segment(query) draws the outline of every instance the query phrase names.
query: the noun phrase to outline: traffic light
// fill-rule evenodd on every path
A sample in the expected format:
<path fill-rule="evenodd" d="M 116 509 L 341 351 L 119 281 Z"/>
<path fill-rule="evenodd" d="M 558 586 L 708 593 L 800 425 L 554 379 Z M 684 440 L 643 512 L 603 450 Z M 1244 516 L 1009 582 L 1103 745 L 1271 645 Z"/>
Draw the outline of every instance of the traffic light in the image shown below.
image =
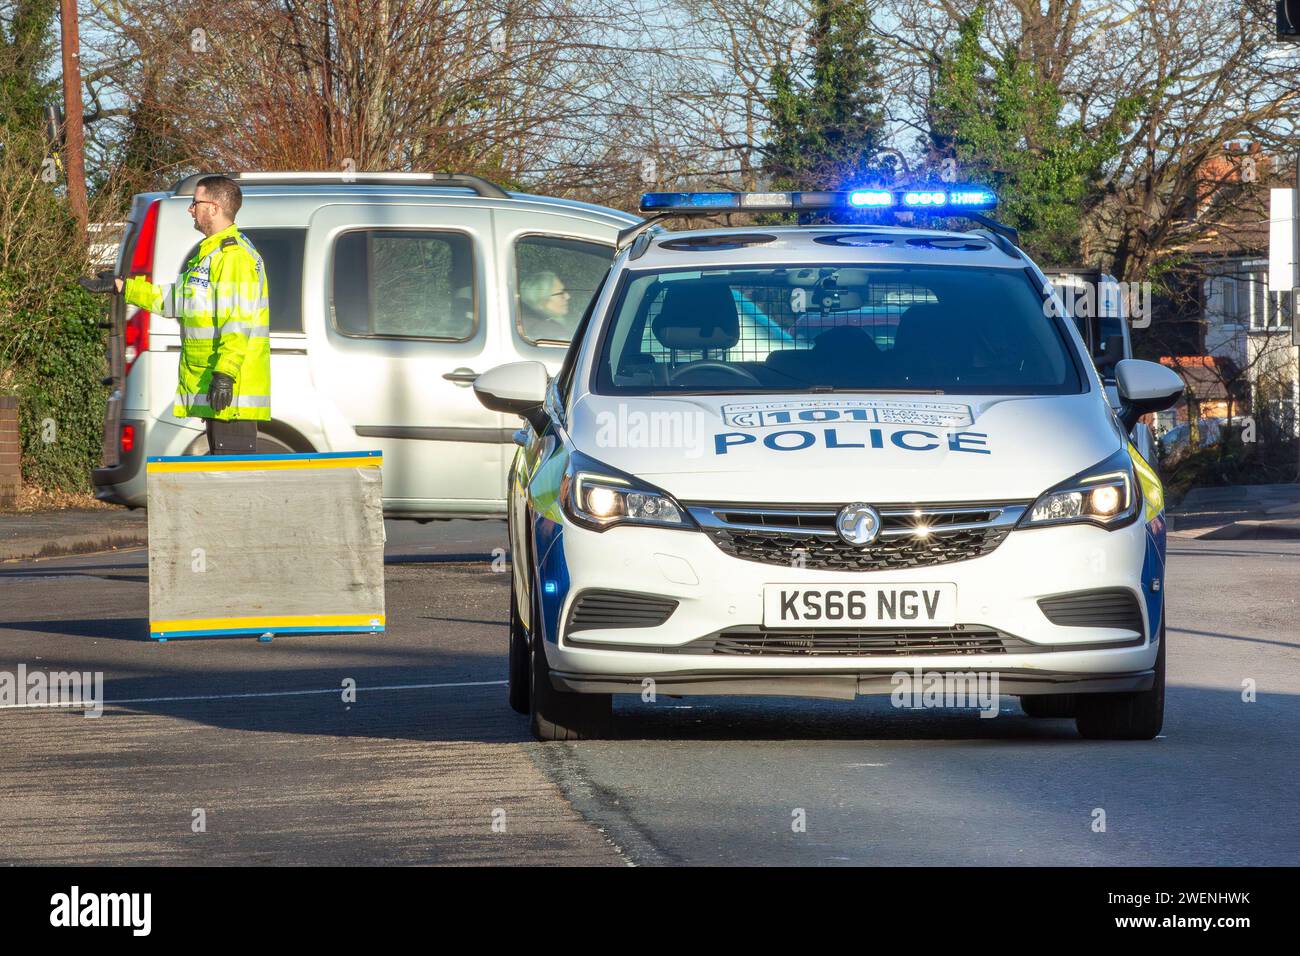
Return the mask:
<path fill-rule="evenodd" d="M 1300 42 L 1300 0 L 1277 0 L 1276 6 L 1277 18 L 1277 31 L 1278 39 L 1282 41 Z"/>

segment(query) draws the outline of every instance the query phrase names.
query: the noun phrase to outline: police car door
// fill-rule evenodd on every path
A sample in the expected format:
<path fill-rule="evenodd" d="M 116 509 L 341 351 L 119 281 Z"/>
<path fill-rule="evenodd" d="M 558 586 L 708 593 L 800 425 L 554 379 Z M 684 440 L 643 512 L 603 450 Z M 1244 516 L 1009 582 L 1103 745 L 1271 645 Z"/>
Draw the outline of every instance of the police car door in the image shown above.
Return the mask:
<path fill-rule="evenodd" d="M 500 313 L 496 283 L 489 280 L 496 268 L 490 210 L 441 200 L 440 204 L 339 204 L 320 207 L 310 220 L 304 287 L 318 290 L 311 307 L 322 314 L 308 323 L 309 353 L 323 427 L 333 450 L 378 448 L 384 453 L 384 507 L 389 514 L 501 513 L 504 509 L 503 448 L 514 425 L 478 404 L 471 387 L 475 375 L 498 363 L 489 317 Z"/>

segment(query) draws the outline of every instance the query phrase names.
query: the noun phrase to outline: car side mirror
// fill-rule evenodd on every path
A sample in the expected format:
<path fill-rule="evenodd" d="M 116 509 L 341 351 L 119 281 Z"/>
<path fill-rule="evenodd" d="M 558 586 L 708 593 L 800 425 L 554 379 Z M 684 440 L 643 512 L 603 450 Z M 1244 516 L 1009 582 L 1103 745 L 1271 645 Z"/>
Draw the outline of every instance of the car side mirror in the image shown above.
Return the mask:
<path fill-rule="evenodd" d="M 1120 417 L 1127 431 L 1131 430 L 1142 415 L 1167 409 L 1181 397 L 1185 389 L 1183 379 L 1171 369 L 1157 363 L 1133 359 L 1123 359 L 1115 365 L 1117 390 L 1122 403 Z"/>
<path fill-rule="evenodd" d="M 539 433 L 547 421 L 543 409 L 548 381 L 547 369 L 543 363 L 535 361 L 524 361 L 497 366 L 479 375 L 474 382 L 473 387 L 477 399 L 486 409 L 517 415 L 526 419 Z"/>

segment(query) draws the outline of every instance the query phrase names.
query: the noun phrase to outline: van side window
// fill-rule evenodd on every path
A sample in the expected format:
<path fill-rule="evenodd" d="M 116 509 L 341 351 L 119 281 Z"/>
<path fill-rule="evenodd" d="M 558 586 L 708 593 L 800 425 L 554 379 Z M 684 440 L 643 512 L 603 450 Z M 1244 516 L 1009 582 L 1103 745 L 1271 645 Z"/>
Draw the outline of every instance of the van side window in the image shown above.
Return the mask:
<path fill-rule="evenodd" d="M 569 344 L 579 319 L 584 314 L 613 259 L 614 247 L 600 243 L 554 236 L 533 235 L 522 237 L 515 242 L 516 326 L 521 336 L 530 343 Z"/>
<path fill-rule="evenodd" d="M 250 241 L 263 259 L 269 298 L 270 332 L 275 333 L 303 333 L 302 304 L 302 275 L 306 230 L 301 228 L 255 228 L 239 229 Z M 187 262 L 198 250 L 198 242 L 187 253 L 183 262 Z"/>
<path fill-rule="evenodd" d="M 462 341 L 472 337 L 477 327 L 473 242 L 466 233 L 413 230 L 354 230 L 342 235 L 335 244 L 333 256 L 331 310 L 335 327 L 346 335 L 393 338 L 421 338 Z"/>

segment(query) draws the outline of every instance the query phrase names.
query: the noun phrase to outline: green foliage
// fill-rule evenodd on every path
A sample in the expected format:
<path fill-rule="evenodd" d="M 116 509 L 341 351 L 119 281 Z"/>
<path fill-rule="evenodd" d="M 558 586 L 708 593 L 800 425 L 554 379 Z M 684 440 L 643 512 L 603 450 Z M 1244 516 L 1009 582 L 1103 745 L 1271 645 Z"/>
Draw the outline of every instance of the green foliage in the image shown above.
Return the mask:
<path fill-rule="evenodd" d="M 46 79 L 41 79 L 53 55 L 56 33 L 53 28 L 59 0 L 16 0 L 10 7 L 13 15 L 0 21 L 0 101 L 3 111 L 21 119 L 26 124 L 40 127 L 44 121 L 44 111 L 47 104 L 54 101 L 60 80 L 58 74 Z"/>
<path fill-rule="evenodd" d="M 770 124 L 763 168 L 775 190 L 840 189 L 889 180 L 892 167 L 881 163 L 879 149 L 884 121 L 877 53 L 870 39 L 870 13 L 865 3 L 842 0 L 815 0 L 811 77 L 805 80 L 795 75 L 785 64 L 778 64 L 771 74 L 771 93 L 767 102 Z"/>
<path fill-rule="evenodd" d="M 100 383 L 107 371 L 102 330 L 97 326 L 105 313 L 100 298 L 71 286 L 57 304 L 58 318 L 48 326 L 39 347 L 19 378 L 20 431 L 23 455 L 22 465 L 24 480 L 43 489 L 70 491 L 91 491 L 90 471 L 99 464 L 107 391 Z"/>
<path fill-rule="evenodd" d="M 106 373 L 103 332 L 98 326 L 105 309 L 102 299 L 85 292 L 74 282 L 84 267 L 84 248 L 69 210 L 42 175 L 49 152 L 44 120 L 44 106 L 58 100 L 59 73 L 52 68 L 57 0 L 26 0 L 8 5 L 9 16 L 0 21 L 0 202 L 5 220 L 0 231 L 0 389 L 18 394 L 24 480 L 47 490 L 84 491 L 90 488 L 90 471 L 99 463 L 106 395 L 101 379 Z"/>
<path fill-rule="evenodd" d="M 1162 464 L 1162 478 L 1167 502 L 1172 505 L 1179 504 L 1191 488 L 1257 484 L 1287 483 L 1295 479 L 1297 444 L 1294 438 L 1275 436 L 1271 442 L 1243 443 L 1239 428 L 1226 428 L 1219 443 L 1199 448 L 1171 464 Z"/>
<path fill-rule="evenodd" d="M 960 181 L 986 183 L 1000 196 L 997 218 L 1020 229 L 1025 247 L 1043 262 L 1070 263 L 1078 261 L 1081 227 L 1085 216 L 1102 198 L 1105 165 L 1118 154 L 1122 136 L 1139 114 L 1142 98 L 1126 97 L 1106 119 L 1086 127 L 1079 119 L 1069 119 L 1065 100 L 1051 80 L 1041 74 L 1040 65 L 1025 57 L 1010 43 L 987 52 L 982 42 L 986 6 L 982 2 L 961 24 L 957 39 L 941 60 L 930 99 L 930 137 L 937 157 L 957 159 Z"/>

